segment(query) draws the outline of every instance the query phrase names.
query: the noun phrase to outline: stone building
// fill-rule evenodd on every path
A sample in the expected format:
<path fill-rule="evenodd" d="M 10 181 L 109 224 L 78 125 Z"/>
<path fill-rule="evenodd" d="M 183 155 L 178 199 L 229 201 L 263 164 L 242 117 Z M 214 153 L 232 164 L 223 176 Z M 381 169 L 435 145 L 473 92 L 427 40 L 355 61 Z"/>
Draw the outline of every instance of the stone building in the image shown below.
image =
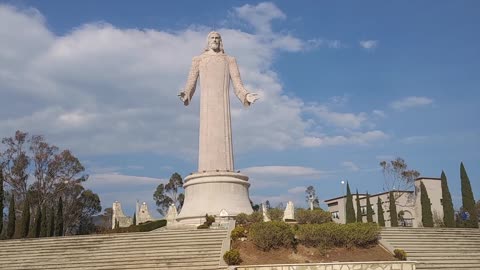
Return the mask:
<path fill-rule="evenodd" d="M 414 227 L 422 227 L 422 218 L 420 196 L 421 198 L 420 183 L 423 182 L 425 186 L 431 202 L 431 206 L 434 220 L 436 226 L 440 225 L 443 219 L 442 193 L 441 186 L 441 178 L 436 178 L 419 177 L 415 181 L 415 191 L 394 191 L 394 195 L 397 199 L 396 204 L 397 213 L 403 213 L 402 218 L 399 218 L 399 226 Z M 345 211 L 346 207 L 346 195 L 326 200 L 325 201 L 335 223 L 345 223 L 346 219 Z M 378 222 L 377 207 L 378 197 L 382 202 L 382 207 L 384 212 L 385 226 L 391 227 L 390 219 L 389 204 L 389 192 L 384 192 L 370 195 L 370 201 L 373 211 L 373 221 Z M 359 198 L 363 222 L 366 222 L 367 205 L 366 200 L 366 194 L 359 194 Z M 356 194 L 352 194 L 355 213 L 357 213 Z"/>
<path fill-rule="evenodd" d="M 122 209 L 120 201 L 114 201 L 112 209 L 113 209 L 112 222 L 112 229 L 116 228 L 115 227 L 115 222 L 118 221 L 120 227 L 130 227 L 133 223 L 133 218 L 125 215 Z M 136 217 L 136 224 L 145 223 L 143 222 L 151 221 L 155 220 L 151 215 L 148 209 L 146 202 L 141 203 L 140 205 L 138 201 L 136 203 L 136 209 L 135 213 Z"/>

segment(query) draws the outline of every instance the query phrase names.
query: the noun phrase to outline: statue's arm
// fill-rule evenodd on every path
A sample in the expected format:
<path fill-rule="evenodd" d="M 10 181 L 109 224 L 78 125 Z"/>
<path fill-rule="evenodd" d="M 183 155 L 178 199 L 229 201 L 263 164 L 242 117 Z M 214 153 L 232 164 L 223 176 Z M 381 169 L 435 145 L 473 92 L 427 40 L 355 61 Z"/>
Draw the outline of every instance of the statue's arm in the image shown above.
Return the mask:
<path fill-rule="evenodd" d="M 197 81 L 199 74 L 199 66 L 200 58 L 198 57 L 194 57 L 192 61 L 191 69 L 190 70 L 184 90 L 179 94 L 180 98 L 184 103 L 185 106 L 188 106 L 194 94 L 196 87 Z"/>
<path fill-rule="evenodd" d="M 252 94 L 247 91 L 243 85 L 237 63 L 236 64 L 236 59 L 233 57 L 228 57 L 230 77 L 233 85 L 234 91 L 236 95 L 245 106 L 248 106 L 256 100 L 256 98 L 252 101 L 253 100 L 247 98 L 248 95 L 252 95 L 256 96 L 256 94 Z"/>

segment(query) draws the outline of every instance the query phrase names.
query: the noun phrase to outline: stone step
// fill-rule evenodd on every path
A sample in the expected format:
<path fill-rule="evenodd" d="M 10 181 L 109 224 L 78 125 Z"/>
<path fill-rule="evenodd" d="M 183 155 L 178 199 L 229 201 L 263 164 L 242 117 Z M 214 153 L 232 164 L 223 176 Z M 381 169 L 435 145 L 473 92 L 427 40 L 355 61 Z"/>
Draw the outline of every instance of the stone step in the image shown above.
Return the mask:
<path fill-rule="evenodd" d="M 24 270 L 51 269 L 59 270 L 86 269 L 140 269 L 144 270 L 151 269 L 226 269 L 220 266 L 222 244 L 227 236 L 227 230 L 179 230 L 171 231 L 165 230 L 143 233 L 133 233 L 101 235 L 54 237 L 35 239 L 21 239 L 2 241 L 0 249 L 0 269 Z"/>
<path fill-rule="evenodd" d="M 194 256 L 203 256 L 220 255 L 221 245 L 209 247 L 212 249 L 204 250 L 208 248 L 202 249 L 180 250 L 162 250 L 156 249 L 152 251 L 148 251 L 136 250 L 130 251 L 122 250 L 113 252 L 108 250 L 102 251 L 94 251 L 97 257 L 103 256 L 108 258 L 112 257 L 120 257 L 151 256 L 181 256 L 185 257 Z M 29 260 L 27 259 L 40 256 L 44 259 L 51 258 L 55 258 L 60 255 L 66 258 L 77 258 L 84 256 L 91 257 L 91 251 L 79 252 L 78 253 L 72 252 L 59 252 L 57 253 L 49 251 L 45 251 L 41 251 L 28 253 L 29 254 L 21 253 L 15 254 L 1 253 L 0 262 L 4 261 L 8 261 L 13 258 L 17 260 Z"/>
<path fill-rule="evenodd" d="M 422 270 L 423 269 L 442 269 L 457 270 L 455 269 L 464 270 L 469 269 L 479 270 L 478 265 L 479 264 L 472 263 L 474 264 L 469 263 L 463 264 L 458 264 L 456 263 L 452 264 L 441 262 L 439 263 L 434 263 L 418 264 L 416 265 L 416 269 Z"/>
<path fill-rule="evenodd" d="M 480 229 L 456 229 L 434 228 L 409 228 L 407 229 L 389 228 L 381 230 L 381 239 L 389 244 L 392 248 L 399 248 L 405 250 L 408 260 L 417 261 L 417 269 L 480 269 Z"/>
<path fill-rule="evenodd" d="M 153 238 L 131 239 L 111 239 L 99 241 L 71 241 L 60 239 L 56 241 L 47 242 L 41 241 L 33 241 L 28 243 L 29 247 L 56 246 L 86 246 L 94 244 L 99 245 L 106 243 L 110 244 L 119 245 L 125 244 L 127 245 L 134 242 L 140 244 L 150 244 L 154 243 L 167 245 L 171 243 L 196 243 L 194 242 L 202 243 L 207 240 L 214 241 L 225 238 L 225 236 L 222 237 L 218 236 L 211 237 L 197 236 L 198 237 L 178 238 Z M 25 242 L 9 243 L 7 242 L 2 244 L 3 247 L 9 247 L 13 248 L 17 247 L 21 247 L 25 245 Z"/>

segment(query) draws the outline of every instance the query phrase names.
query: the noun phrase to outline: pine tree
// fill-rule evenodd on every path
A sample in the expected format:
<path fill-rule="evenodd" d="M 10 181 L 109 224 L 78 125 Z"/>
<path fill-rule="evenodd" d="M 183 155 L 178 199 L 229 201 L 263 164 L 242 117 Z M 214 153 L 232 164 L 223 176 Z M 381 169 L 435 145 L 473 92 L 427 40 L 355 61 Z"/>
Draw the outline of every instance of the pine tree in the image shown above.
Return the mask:
<path fill-rule="evenodd" d="M 63 229 L 64 231 L 63 225 L 64 227 L 63 218 L 63 204 L 62 199 L 60 196 L 58 203 L 56 219 L 55 230 L 55 235 L 58 236 L 63 236 Z"/>
<path fill-rule="evenodd" d="M 7 231 L 7 236 L 10 240 L 15 234 L 16 218 L 15 207 L 15 203 L 14 194 L 12 193 L 10 202 L 8 218 Z"/>
<path fill-rule="evenodd" d="M 46 237 L 48 234 L 48 228 L 47 211 L 47 206 L 43 206 L 41 212 L 41 222 L 40 237 Z"/>
<path fill-rule="evenodd" d="M 367 214 L 367 221 L 368 223 L 372 223 L 373 221 L 373 211 L 372 206 L 370 202 L 370 197 L 368 193 L 368 191 L 366 197 Z"/>
<path fill-rule="evenodd" d="M 39 205 L 37 208 L 35 221 L 34 232 L 33 236 L 37 238 L 40 237 L 41 230 L 41 226 L 42 222 L 41 223 L 42 213 L 41 208 Z"/>
<path fill-rule="evenodd" d="M 450 192 L 448 187 L 446 175 L 445 174 L 442 170 L 441 177 L 442 199 L 443 212 L 444 214 L 443 221 L 445 226 L 448 227 L 455 227 L 455 221 L 453 204 Z"/>
<path fill-rule="evenodd" d="M 30 226 L 30 207 L 29 200 L 28 196 L 27 196 L 24 201 L 23 209 L 22 211 L 21 228 L 20 226 L 21 232 L 20 237 L 23 238 L 27 237 L 28 235 L 29 230 Z"/>
<path fill-rule="evenodd" d="M 353 200 L 349 185 L 348 181 L 347 183 L 347 187 L 346 204 L 346 223 L 354 223 L 356 220 L 355 215 L 355 211 L 353 205 Z"/>
<path fill-rule="evenodd" d="M 49 217 L 48 228 L 47 233 L 49 237 L 51 237 L 55 236 L 55 212 L 53 207 L 51 207 L 49 213 L 50 211 Z"/>
<path fill-rule="evenodd" d="M 391 191 L 389 193 L 389 203 L 390 219 L 391 227 L 398 227 L 398 220 L 396 206 L 394 195 L 394 193 L 395 192 Z"/>
<path fill-rule="evenodd" d="M 356 193 L 356 208 L 357 206 L 356 213 L 356 222 L 362 223 L 363 221 L 361 208 L 359 195 L 358 190 L 357 188 Z"/>
<path fill-rule="evenodd" d="M 420 183 L 421 193 L 421 198 L 422 218 L 422 223 L 424 227 L 433 227 L 433 217 L 431 207 L 431 202 L 428 195 L 426 188 L 423 182 Z"/>
<path fill-rule="evenodd" d="M 134 226 L 137 225 L 136 222 L 136 213 L 135 211 L 133 215 L 133 219 L 132 223 Z"/>
<path fill-rule="evenodd" d="M 384 210 L 383 211 L 382 200 L 381 201 L 380 197 L 378 197 L 377 204 L 377 209 L 378 221 L 378 225 L 382 227 L 385 227 Z"/>
<path fill-rule="evenodd" d="M 3 220 L 4 198 L 4 193 L 3 182 L 4 184 L 3 170 L 1 166 L 0 167 L 0 235 L 1 235 L 3 227 Z"/>
<path fill-rule="evenodd" d="M 465 222 L 465 226 L 471 228 L 478 228 L 478 217 L 475 205 L 475 202 L 470 182 L 469 178 L 467 174 L 464 166 L 462 161 L 460 168 L 461 183 L 462 199 L 463 207 L 464 211 L 468 212 L 470 218 Z"/>

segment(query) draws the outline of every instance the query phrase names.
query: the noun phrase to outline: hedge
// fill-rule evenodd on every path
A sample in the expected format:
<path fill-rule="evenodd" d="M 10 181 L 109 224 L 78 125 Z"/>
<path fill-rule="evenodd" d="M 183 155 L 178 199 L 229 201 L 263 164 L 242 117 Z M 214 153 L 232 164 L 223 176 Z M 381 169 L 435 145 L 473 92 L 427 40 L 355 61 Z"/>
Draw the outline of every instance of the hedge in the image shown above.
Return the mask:
<path fill-rule="evenodd" d="M 306 246 L 319 247 L 328 247 L 330 246 L 345 247 L 349 248 L 354 246 L 359 247 L 365 247 L 377 243 L 379 235 L 379 228 L 376 224 L 360 223 L 341 224 L 333 223 L 326 223 L 324 224 L 306 224 L 298 226 L 296 233 L 298 242 Z"/>
<path fill-rule="evenodd" d="M 295 218 L 299 225 L 300 224 L 320 224 L 332 221 L 330 212 L 322 210 L 323 209 L 316 209 L 312 210 L 300 209 L 296 210 L 295 214 Z"/>
<path fill-rule="evenodd" d="M 267 250 L 283 247 L 293 247 L 295 240 L 295 236 L 291 226 L 283 222 L 277 221 L 271 221 L 269 222 L 255 223 L 251 225 L 248 236 L 251 241 L 259 248 L 264 251 L 269 251 Z"/>

